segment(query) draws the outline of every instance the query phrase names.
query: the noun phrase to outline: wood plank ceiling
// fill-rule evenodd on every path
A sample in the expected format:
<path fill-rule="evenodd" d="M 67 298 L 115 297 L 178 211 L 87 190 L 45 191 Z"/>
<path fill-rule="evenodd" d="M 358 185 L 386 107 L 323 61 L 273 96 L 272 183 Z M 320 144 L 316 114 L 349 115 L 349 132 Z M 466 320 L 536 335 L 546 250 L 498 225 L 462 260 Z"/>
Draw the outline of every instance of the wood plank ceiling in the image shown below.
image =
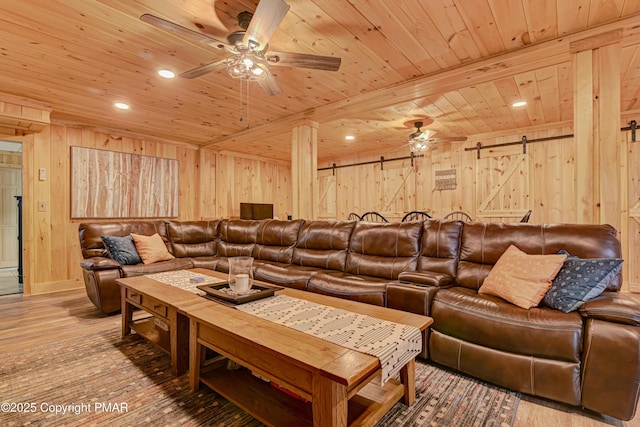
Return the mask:
<path fill-rule="evenodd" d="M 599 29 L 623 27 L 621 110 L 625 115 L 640 111 L 640 0 L 632 0 L 368 0 L 289 0 L 291 9 L 269 43 L 274 50 L 342 57 L 342 65 L 338 73 L 281 66 L 270 68 L 284 92 L 270 98 L 253 83 L 249 91 L 248 112 L 241 113 L 240 82 L 229 77 L 223 65 L 213 72 L 195 79 L 164 80 L 155 73 L 164 67 L 179 73 L 226 57 L 222 51 L 153 27 L 138 19 L 148 12 L 223 40 L 229 32 L 239 29 L 235 16 L 243 10 L 254 11 L 258 0 L 136 0 L 4 0 L 0 2 L 0 92 L 42 101 L 52 106 L 52 121 L 117 131 L 125 135 L 139 135 L 284 160 L 290 160 L 290 129 L 306 118 L 319 122 L 318 159 L 349 157 L 365 152 L 382 152 L 402 146 L 411 129 L 411 119 L 430 118 L 438 136 L 466 136 L 573 120 L 573 95 L 572 67 L 567 40 L 597 33 Z M 130 111 L 118 111 L 111 106 L 118 100 L 131 104 Z M 514 110 L 511 103 L 524 98 L 528 105 Z M 354 134 L 355 142 L 344 141 L 345 134 Z"/>

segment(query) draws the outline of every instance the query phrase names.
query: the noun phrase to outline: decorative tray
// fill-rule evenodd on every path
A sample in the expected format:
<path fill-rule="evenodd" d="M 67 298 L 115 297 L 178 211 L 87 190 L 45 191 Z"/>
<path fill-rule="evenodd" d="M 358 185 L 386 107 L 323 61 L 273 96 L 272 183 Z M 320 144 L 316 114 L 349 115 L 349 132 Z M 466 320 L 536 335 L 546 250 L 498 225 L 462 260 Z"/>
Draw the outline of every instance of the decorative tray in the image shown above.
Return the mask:
<path fill-rule="evenodd" d="M 226 301 L 235 304 L 241 304 L 260 299 L 274 295 L 275 291 L 282 289 L 282 287 L 272 286 L 267 286 L 254 283 L 249 293 L 234 295 L 229 288 L 228 282 L 221 283 L 198 285 L 197 288 L 205 292 L 204 297 L 209 299 Z"/>

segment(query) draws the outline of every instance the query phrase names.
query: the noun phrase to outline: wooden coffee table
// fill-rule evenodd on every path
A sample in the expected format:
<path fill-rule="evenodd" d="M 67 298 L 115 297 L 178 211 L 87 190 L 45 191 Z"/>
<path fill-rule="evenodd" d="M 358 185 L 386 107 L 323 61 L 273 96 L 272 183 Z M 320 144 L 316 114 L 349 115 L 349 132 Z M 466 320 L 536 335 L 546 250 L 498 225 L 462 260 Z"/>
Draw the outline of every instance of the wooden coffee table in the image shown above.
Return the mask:
<path fill-rule="evenodd" d="M 122 337 L 130 334 L 132 330 L 149 341 L 155 344 L 171 356 L 173 374 L 179 376 L 187 372 L 189 359 L 188 351 L 189 345 L 189 321 L 185 313 L 185 308 L 196 306 L 200 304 L 210 304 L 211 302 L 194 293 L 155 280 L 145 276 L 138 276 L 115 280 L 121 287 L 122 333 Z M 133 313 L 136 308 L 141 309 L 153 316 L 134 320 Z M 199 274 L 213 275 L 211 270 L 201 269 L 194 269 L 193 271 Z M 225 275 L 216 272 L 215 277 L 224 280 Z"/>
<path fill-rule="evenodd" d="M 401 397 L 408 406 L 415 401 L 415 360 L 411 360 L 400 370 L 400 381 L 391 378 L 383 387 L 373 379 L 378 378 L 381 370 L 379 359 L 373 356 L 343 347 L 315 337 L 257 317 L 221 304 L 212 302 L 206 305 L 191 306 L 184 310 L 190 321 L 190 384 L 192 391 L 196 391 L 201 382 L 268 425 L 279 426 L 337 426 L 358 425 L 373 426 Z M 284 289 L 278 293 L 398 323 L 414 326 L 423 331 L 434 321 L 429 317 L 293 289 Z M 206 347 L 245 367 L 235 370 L 225 368 L 227 363 L 215 363 L 203 366 L 202 355 Z M 298 395 L 301 400 L 276 389 L 256 375 L 270 380 Z"/>

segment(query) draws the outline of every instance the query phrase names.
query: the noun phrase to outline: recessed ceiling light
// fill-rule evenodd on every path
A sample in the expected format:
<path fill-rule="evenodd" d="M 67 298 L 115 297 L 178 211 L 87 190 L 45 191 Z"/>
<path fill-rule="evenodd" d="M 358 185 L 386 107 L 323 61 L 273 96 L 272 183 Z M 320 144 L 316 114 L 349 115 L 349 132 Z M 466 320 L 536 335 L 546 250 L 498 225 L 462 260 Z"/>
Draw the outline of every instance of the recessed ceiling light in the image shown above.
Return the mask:
<path fill-rule="evenodd" d="M 122 110 L 126 110 L 130 108 L 128 104 L 120 102 L 117 102 L 113 105 L 117 108 Z"/>
<path fill-rule="evenodd" d="M 161 70 L 159 70 L 158 73 L 161 77 L 169 79 L 174 78 L 175 78 L 175 73 L 169 70 L 163 69 Z"/>
<path fill-rule="evenodd" d="M 347 135 L 346 137 L 345 135 L 345 140 L 349 140 L 350 141 L 355 139 L 355 136 L 353 135 Z"/>
<path fill-rule="evenodd" d="M 521 107 L 527 104 L 527 102 L 525 101 L 517 101 L 519 102 L 514 102 L 512 105 L 512 107 Z"/>

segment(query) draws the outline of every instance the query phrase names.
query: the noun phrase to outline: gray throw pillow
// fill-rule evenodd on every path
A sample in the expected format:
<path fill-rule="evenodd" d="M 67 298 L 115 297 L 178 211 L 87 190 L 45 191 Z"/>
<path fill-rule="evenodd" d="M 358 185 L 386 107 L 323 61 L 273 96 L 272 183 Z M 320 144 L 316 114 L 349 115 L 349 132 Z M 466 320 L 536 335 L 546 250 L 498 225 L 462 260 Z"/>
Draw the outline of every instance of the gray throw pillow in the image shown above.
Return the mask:
<path fill-rule="evenodd" d="M 129 235 L 124 237 L 110 236 L 100 236 L 111 258 L 115 260 L 122 265 L 133 265 L 141 263 L 142 261 L 138 253 L 133 240 L 131 236 Z"/>
<path fill-rule="evenodd" d="M 623 260 L 616 258 L 581 258 L 568 254 L 565 250 L 560 252 L 568 255 L 561 269 L 553 281 L 551 287 L 543 299 L 543 304 L 567 313 L 578 309 L 581 305 L 603 293 L 610 281 L 621 269 Z"/>

